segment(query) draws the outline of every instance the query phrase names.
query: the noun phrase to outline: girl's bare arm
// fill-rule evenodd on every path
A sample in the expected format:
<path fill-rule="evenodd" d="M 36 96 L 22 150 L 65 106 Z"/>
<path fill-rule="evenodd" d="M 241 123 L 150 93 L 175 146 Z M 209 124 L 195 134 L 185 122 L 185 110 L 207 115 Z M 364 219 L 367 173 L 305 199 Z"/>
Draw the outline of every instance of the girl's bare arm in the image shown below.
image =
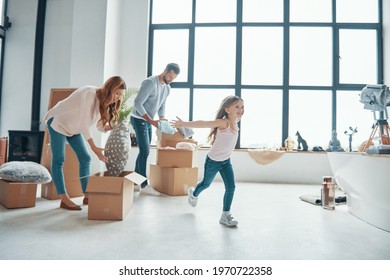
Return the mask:
<path fill-rule="evenodd" d="M 171 121 L 171 125 L 176 128 L 184 127 L 197 128 L 212 128 L 217 127 L 222 129 L 227 127 L 227 121 L 223 119 L 215 119 L 217 120 L 207 121 L 201 120 L 184 122 L 184 121 L 179 120 L 175 120 Z"/>

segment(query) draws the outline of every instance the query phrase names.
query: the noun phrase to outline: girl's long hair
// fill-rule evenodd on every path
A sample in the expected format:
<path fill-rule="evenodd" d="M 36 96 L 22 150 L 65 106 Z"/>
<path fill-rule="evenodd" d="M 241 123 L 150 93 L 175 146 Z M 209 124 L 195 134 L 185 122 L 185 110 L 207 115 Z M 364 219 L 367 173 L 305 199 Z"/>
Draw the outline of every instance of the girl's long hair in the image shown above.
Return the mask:
<path fill-rule="evenodd" d="M 110 126 L 118 120 L 119 114 L 119 109 L 121 105 L 121 101 L 112 103 L 113 94 L 114 95 L 116 90 L 121 89 L 126 89 L 126 84 L 124 80 L 119 76 L 112 76 L 106 81 L 101 89 L 101 94 L 99 95 L 100 105 L 100 109 L 99 107 L 101 118 L 100 120 L 103 125 L 109 124 Z"/>
<path fill-rule="evenodd" d="M 231 95 L 233 96 L 228 96 L 223 99 L 217 112 L 215 120 L 216 119 L 225 119 L 229 116 L 228 115 L 225 110 L 228 107 L 240 100 L 243 101 L 241 97 L 235 96 Z M 218 129 L 219 128 L 215 127 L 213 128 L 212 128 L 208 137 L 209 142 L 212 144 L 214 143 L 216 134 Z"/>

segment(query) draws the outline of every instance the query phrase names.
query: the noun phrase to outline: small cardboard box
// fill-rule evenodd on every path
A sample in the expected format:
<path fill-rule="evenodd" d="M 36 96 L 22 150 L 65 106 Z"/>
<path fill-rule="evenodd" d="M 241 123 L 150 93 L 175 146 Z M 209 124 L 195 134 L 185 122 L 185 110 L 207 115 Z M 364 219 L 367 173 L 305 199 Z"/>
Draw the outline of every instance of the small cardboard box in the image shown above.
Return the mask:
<path fill-rule="evenodd" d="M 135 172 L 125 171 L 117 177 L 107 176 L 107 172 L 101 172 L 90 176 L 87 190 L 89 199 L 88 206 L 88 220 L 123 220 L 130 211 L 133 204 L 134 183 L 140 184 L 147 179 Z"/>
<path fill-rule="evenodd" d="M 162 167 L 157 165 L 151 164 L 150 167 L 150 186 L 162 193 L 175 196 L 186 195 L 188 188 L 192 186 L 194 187 L 197 185 L 198 171 L 198 167 L 190 168 L 182 168 Z"/>
<path fill-rule="evenodd" d="M 197 141 L 190 139 L 188 139 L 184 138 L 182 134 L 178 131 L 173 134 L 162 133 L 158 131 L 157 132 L 157 143 L 156 141 L 157 148 L 165 147 L 170 146 L 168 147 L 173 147 L 175 148 L 177 143 L 181 142 L 185 142 L 192 143 L 196 145 L 198 145 Z"/>
<path fill-rule="evenodd" d="M 157 141 L 156 145 L 158 149 L 159 148 L 166 147 L 171 147 L 176 148 L 176 145 L 181 142 L 185 142 L 195 144 L 197 146 L 198 146 L 198 142 L 194 140 L 190 139 L 183 139 L 179 140 L 167 140 Z"/>
<path fill-rule="evenodd" d="M 156 164 L 162 167 L 188 168 L 197 167 L 197 151 L 187 150 L 176 150 L 162 149 L 158 149 L 157 152 L 156 160 Z"/>
<path fill-rule="evenodd" d="M 183 135 L 178 131 L 177 131 L 173 134 L 163 133 L 159 131 L 156 131 L 158 140 L 164 141 L 165 140 L 183 140 L 185 139 Z"/>
<path fill-rule="evenodd" d="M 79 178 L 79 163 L 76 155 L 72 149 L 69 144 L 66 144 L 65 151 L 65 160 L 63 168 L 65 184 L 67 193 L 70 197 L 79 197 L 83 196 L 81 184 Z M 49 182 L 50 183 L 41 184 L 41 197 L 51 200 L 59 199 L 61 197 L 57 194 L 56 189 L 53 181 Z M 50 144 L 44 144 L 42 151 L 41 164 L 45 167 L 51 172 L 51 167 L 52 155 L 51 151 Z"/>
<path fill-rule="evenodd" d="M 34 207 L 36 204 L 37 183 L 31 183 L 13 182 L 2 180 L 0 178 L 0 202 L 4 207 L 9 208 L 19 208 Z"/>

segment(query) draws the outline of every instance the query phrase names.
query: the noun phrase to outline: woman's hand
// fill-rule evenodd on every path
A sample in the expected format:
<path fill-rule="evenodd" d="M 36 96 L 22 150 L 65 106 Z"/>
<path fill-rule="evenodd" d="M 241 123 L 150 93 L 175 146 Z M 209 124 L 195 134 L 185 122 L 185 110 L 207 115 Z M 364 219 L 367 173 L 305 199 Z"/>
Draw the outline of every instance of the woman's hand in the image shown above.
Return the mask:
<path fill-rule="evenodd" d="M 92 138 L 91 138 L 87 140 L 90 146 L 92 151 L 98 156 L 99 160 L 103 161 L 104 162 L 108 162 L 108 158 L 104 155 L 104 151 L 106 151 L 106 149 L 102 148 L 96 146 Z"/>
<path fill-rule="evenodd" d="M 94 147 L 93 149 L 92 147 L 93 152 L 96 154 L 99 159 L 100 160 L 104 162 L 108 162 L 108 158 L 104 155 L 104 153 L 107 149 L 102 148 L 98 147 Z"/>

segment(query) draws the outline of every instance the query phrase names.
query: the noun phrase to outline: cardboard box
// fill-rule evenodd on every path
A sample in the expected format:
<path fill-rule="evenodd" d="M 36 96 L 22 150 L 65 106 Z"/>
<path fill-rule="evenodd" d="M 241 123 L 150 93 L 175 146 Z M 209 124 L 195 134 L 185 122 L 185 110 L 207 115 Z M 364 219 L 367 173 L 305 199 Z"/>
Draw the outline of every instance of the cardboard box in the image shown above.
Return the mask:
<path fill-rule="evenodd" d="M 185 142 L 195 144 L 197 146 L 198 146 L 198 142 L 194 140 L 190 139 L 184 139 L 180 140 L 167 140 L 157 141 L 156 145 L 158 149 L 159 148 L 166 147 L 171 147 L 176 148 L 176 145 L 180 142 Z"/>
<path fill-rule="evenodd" d="M 162 133 L 158 131 L 157 132 L 157 139 L 156 144 L 157 148 L 165 147 L 170 146 L 168 147 L 173 147 L 175 148 L 177 143 L 181 142 L 185 142 L 192 143 L 196 145 L 198 145 L 198 142 L 192 139 L 188 139 L 184 138 L 182 134 L 178 131 L 173 134 Z"/>
<path fill-rule="evenodd" d="M 197 151 L 187 150 L 176 150 L 162 149 L 158 149 L 157 151 L 156 162 L 160 167 L 169 167 L 184 168 L 188 168 L 197 167 Z"/>
<path fill-rule="evenodd" d="M 65 160 L 63 168 L 65 184 L 67 192 L 70 197 L 79 197 L 84 195 L 82 191 L 81 184 L 79 178 L 79 163 L 76 155 L 68 143 L 65 148 Z M 59 199 L 61 197 L 57 194 L 56 189 L 53 181 L 50 182 L 45 184 L 41 184 L 41 197 L 51 200 Z M 51 171 L 51 167 L 52 155 L 51 151 L 50 144 L 44 144 L 42 150 L 41 165 L 47 168 L 50 173 Z"/>
<path fill-rule="evenodd" d="M 197 184 L 198 172 L 198 167 L 190 168 L 182 168 L 162 167 L 157 165 L 151 164 L 150 167 L 150 186 L 156 190 L 162 193 L 175 196 L 187 195 L 187 191 L 189 187 L 193 186 L 194 188 Z"/>
<path fill-rule="evenodd" d="M 2 180 L 0 178 L 0 202 L 4 207 L 9 208 L 20 208 L 33 207 L 36 205 L 36 201 L 37 183 L 31 183 L 13 182 Z"/>
<path fill-rule="evenodd" d="M 0 165 L 5 163 L 6 161 L 7 163 L 8 151 L 8 137 L 0 137 Z"/>
<path fill-rule="evenodd" d="M 88 220 L 123 220 L 130 211 L 133 204 L 134 183 L 140 184 L 147 179 L 135 172 L 125 171 L 118 177 L 107 176 L 107 172 L 101 172 L 90 176 L 87 190 L 89 199 L 88 206 Z"/>
<path fill-rule="evenodd" d="M 185 139 L 183 135 L 178 131 L 177 131 L 173 134 L 163 133 L 159 131 L 157 131 L 157 139 L 161 141 L 168 140 L 183 140 Z"/>

